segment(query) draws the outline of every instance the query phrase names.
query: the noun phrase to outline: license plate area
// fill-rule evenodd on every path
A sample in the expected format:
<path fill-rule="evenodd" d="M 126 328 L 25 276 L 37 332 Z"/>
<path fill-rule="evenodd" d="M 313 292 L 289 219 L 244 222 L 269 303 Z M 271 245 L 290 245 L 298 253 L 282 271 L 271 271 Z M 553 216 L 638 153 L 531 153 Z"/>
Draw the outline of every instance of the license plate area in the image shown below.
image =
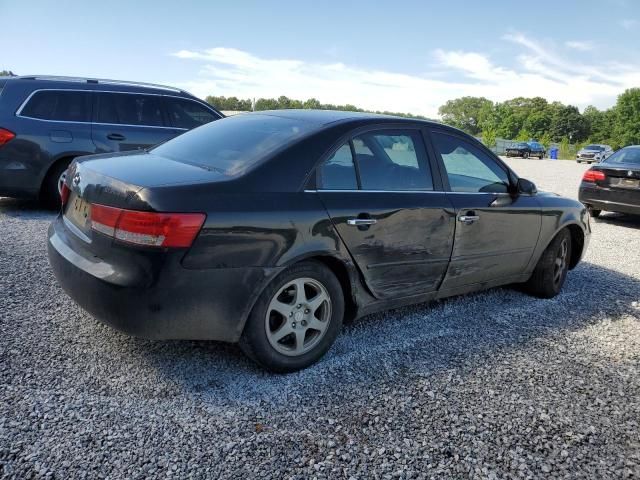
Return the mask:
<path fill-rule="evenodd" d="M 91 228 L 91 204 L 79 197 L 74 193 L 72 193 L 68 201 L 65 209 L 64 216 L 70 223 L 86 235 L 90 234 Z"/>
<path fill-rule="evenodd" d="M 636 179 L 618 178 L 611 178 L 611 183 L 610 181 L 611 186 L 623 188 L 635 189 L 640 188 L 640 180 Z"/>

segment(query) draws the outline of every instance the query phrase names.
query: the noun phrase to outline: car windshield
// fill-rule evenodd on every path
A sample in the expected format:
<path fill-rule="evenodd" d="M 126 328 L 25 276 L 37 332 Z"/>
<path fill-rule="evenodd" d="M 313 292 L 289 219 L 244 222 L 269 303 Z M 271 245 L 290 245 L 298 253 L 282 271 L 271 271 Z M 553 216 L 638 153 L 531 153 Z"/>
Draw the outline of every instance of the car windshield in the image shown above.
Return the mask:
<path fill-rule="evenodd" d="M 629 147 L 620 150 L 615 153 L 606 159 L 603 163 L 612 164 L 631 164 L 640 165 L 640 147 L 636 147 L 630 148 Z"/>
<path fill-rule="evenodd" d="M 520 147 L 525 148 L 529 146 L 526 142 L 520 142 L 522 143 L 518 143 L 517 142 L 516 147 Z"/>
<path fill-rule="evenodd" d="M 597 145 L 588 145 L 584 147 L 584 150 L 590 150 L 599 151 L 603 151 L 604 149 L 604 147 Z"/>
<path fill-rule="evenodd" d="M 319 128 L 318 124 L 283 117 L 261 114 L 242 114 L 212 122 L 187 132 L 152 149 L 152 153 L 185 163 L 193 164 L 216 171 L 230 177 L 241 175 L 265 157 L 293 141 Z"/>

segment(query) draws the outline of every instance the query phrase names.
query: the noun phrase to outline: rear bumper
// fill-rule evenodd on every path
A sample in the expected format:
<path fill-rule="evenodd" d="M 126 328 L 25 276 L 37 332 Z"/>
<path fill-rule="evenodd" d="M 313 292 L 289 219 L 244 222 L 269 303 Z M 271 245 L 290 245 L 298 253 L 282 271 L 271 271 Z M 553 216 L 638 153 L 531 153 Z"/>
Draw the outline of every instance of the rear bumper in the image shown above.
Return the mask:
<path fill-rule="evenodd" d="M 248 315 L 259 293 L 279 270 L 259 267 L 195 270 L 183 268 L 179 263 L 185 252 L 154 253 L 136 252 L 137 258 L 125 258 L 123 264 L 114 259 L 99 258 L 83 250 L 74 235 L 65 226 L 59 216 L 49 228 L 48 252 L 50 264 L 59 283 L 67 294 L 84 309 L 100 321 L 127 334 L 148 339 L 180 339 L 238 341 Z"/>
<path fill-rule="evenodd" d="M 17 162 L 6 162 L 7 161 L 0 161 L 0 196 L 14 197 L 19 198 L 36 198 L 39 193 L 39 178 L 31 169 L 21 168 L 24 166 Z"/>
<path fill-rule="evenodd" d="M 579 190 L 579 200 L 583 203 L 590 206 L 595 209 L 623 213 L 640 215 L 640 191 L 631 190 L 627 191 L 610 189 L 601 187 L 587 186 L 583 183 Z"/>

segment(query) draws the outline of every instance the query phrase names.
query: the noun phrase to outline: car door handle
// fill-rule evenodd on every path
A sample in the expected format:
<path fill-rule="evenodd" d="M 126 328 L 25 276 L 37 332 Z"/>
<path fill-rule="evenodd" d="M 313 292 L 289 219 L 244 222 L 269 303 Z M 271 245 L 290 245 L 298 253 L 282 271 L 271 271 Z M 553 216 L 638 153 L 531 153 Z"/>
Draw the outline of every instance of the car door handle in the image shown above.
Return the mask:
<path fill-rule="evenodd" d="M 471 224 L 475 222 L 480 220 L 480 217 L 477 215 L 472 215 L 466 214 L 468 215 L 461 215 L 458 217 L 458 221 L 459 221 L 466 224 Z"/>
<path fill-rule="evenodd" d="M 377 223 L 377 219 L 365 218 L 356 218 L 352 219 L 348 219 L 346 224 L 353 226 L 367 226 L 372 225 Z"/>
<path fill-rule="evenodd" d="M 107 135 L 107 137 L 108 139 L 116 141 L 122 141 L 126 140 L 126 137 L 124 135 L 117 133 L 111 133 Z"/>

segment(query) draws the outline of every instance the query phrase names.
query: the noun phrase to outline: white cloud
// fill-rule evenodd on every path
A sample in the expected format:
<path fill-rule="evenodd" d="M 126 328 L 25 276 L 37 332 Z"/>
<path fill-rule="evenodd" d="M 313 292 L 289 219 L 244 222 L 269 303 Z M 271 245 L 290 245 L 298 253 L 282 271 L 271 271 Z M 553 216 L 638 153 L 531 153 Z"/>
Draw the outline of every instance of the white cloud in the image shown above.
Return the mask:
<path fill-rule="evenodd" d="M 624 28 L 628 30 L 630 30 L 640 25 L 639 21 L 635 19 L 624 19 L 619 22 L 620 25 Z"/>
<path fill-rule="evenodd" d="M 309 62 L 295 59 L 263 58 L 242 50 L 220 47 L 199 51 L 183 50 L 172 54 L 182 60 L 201 62 L 197 78 L 183 82 L 179 85 L 202 97 L 209 95 L 236 96 L 242 98 L 276 97 L 282 95 L 303 100 L 313 97 L 324 103 L 344 104 L 349 103 L 368 109 L 407 112 L 437 117 L 437 108 L 450 99 L 466 96 L 484 96 L 495 101 L 501 101 L 519 96 L 539 96 L 584 107 L 591 104 L 601 107 L 609 107 L 624 89 L 640 84 L 640 65 L 592 65 L 570 62 L 549 49 L 521 34 L 509 34 L 503 38 L 521 48 L 511 67 L 498 64 L 485 54 L 477 52 L 436 50 L 432 53 L 437 74 L 424 76 L 336 63 Z"/>
<path fill-rule="evenodd" d="M 582 51 L 589 51 L 594 49 L 594 46 L 592 42 L 588 41 L 567 41 L 566 43 L 565 41 L 565 46 L 571 49 Z"/>

